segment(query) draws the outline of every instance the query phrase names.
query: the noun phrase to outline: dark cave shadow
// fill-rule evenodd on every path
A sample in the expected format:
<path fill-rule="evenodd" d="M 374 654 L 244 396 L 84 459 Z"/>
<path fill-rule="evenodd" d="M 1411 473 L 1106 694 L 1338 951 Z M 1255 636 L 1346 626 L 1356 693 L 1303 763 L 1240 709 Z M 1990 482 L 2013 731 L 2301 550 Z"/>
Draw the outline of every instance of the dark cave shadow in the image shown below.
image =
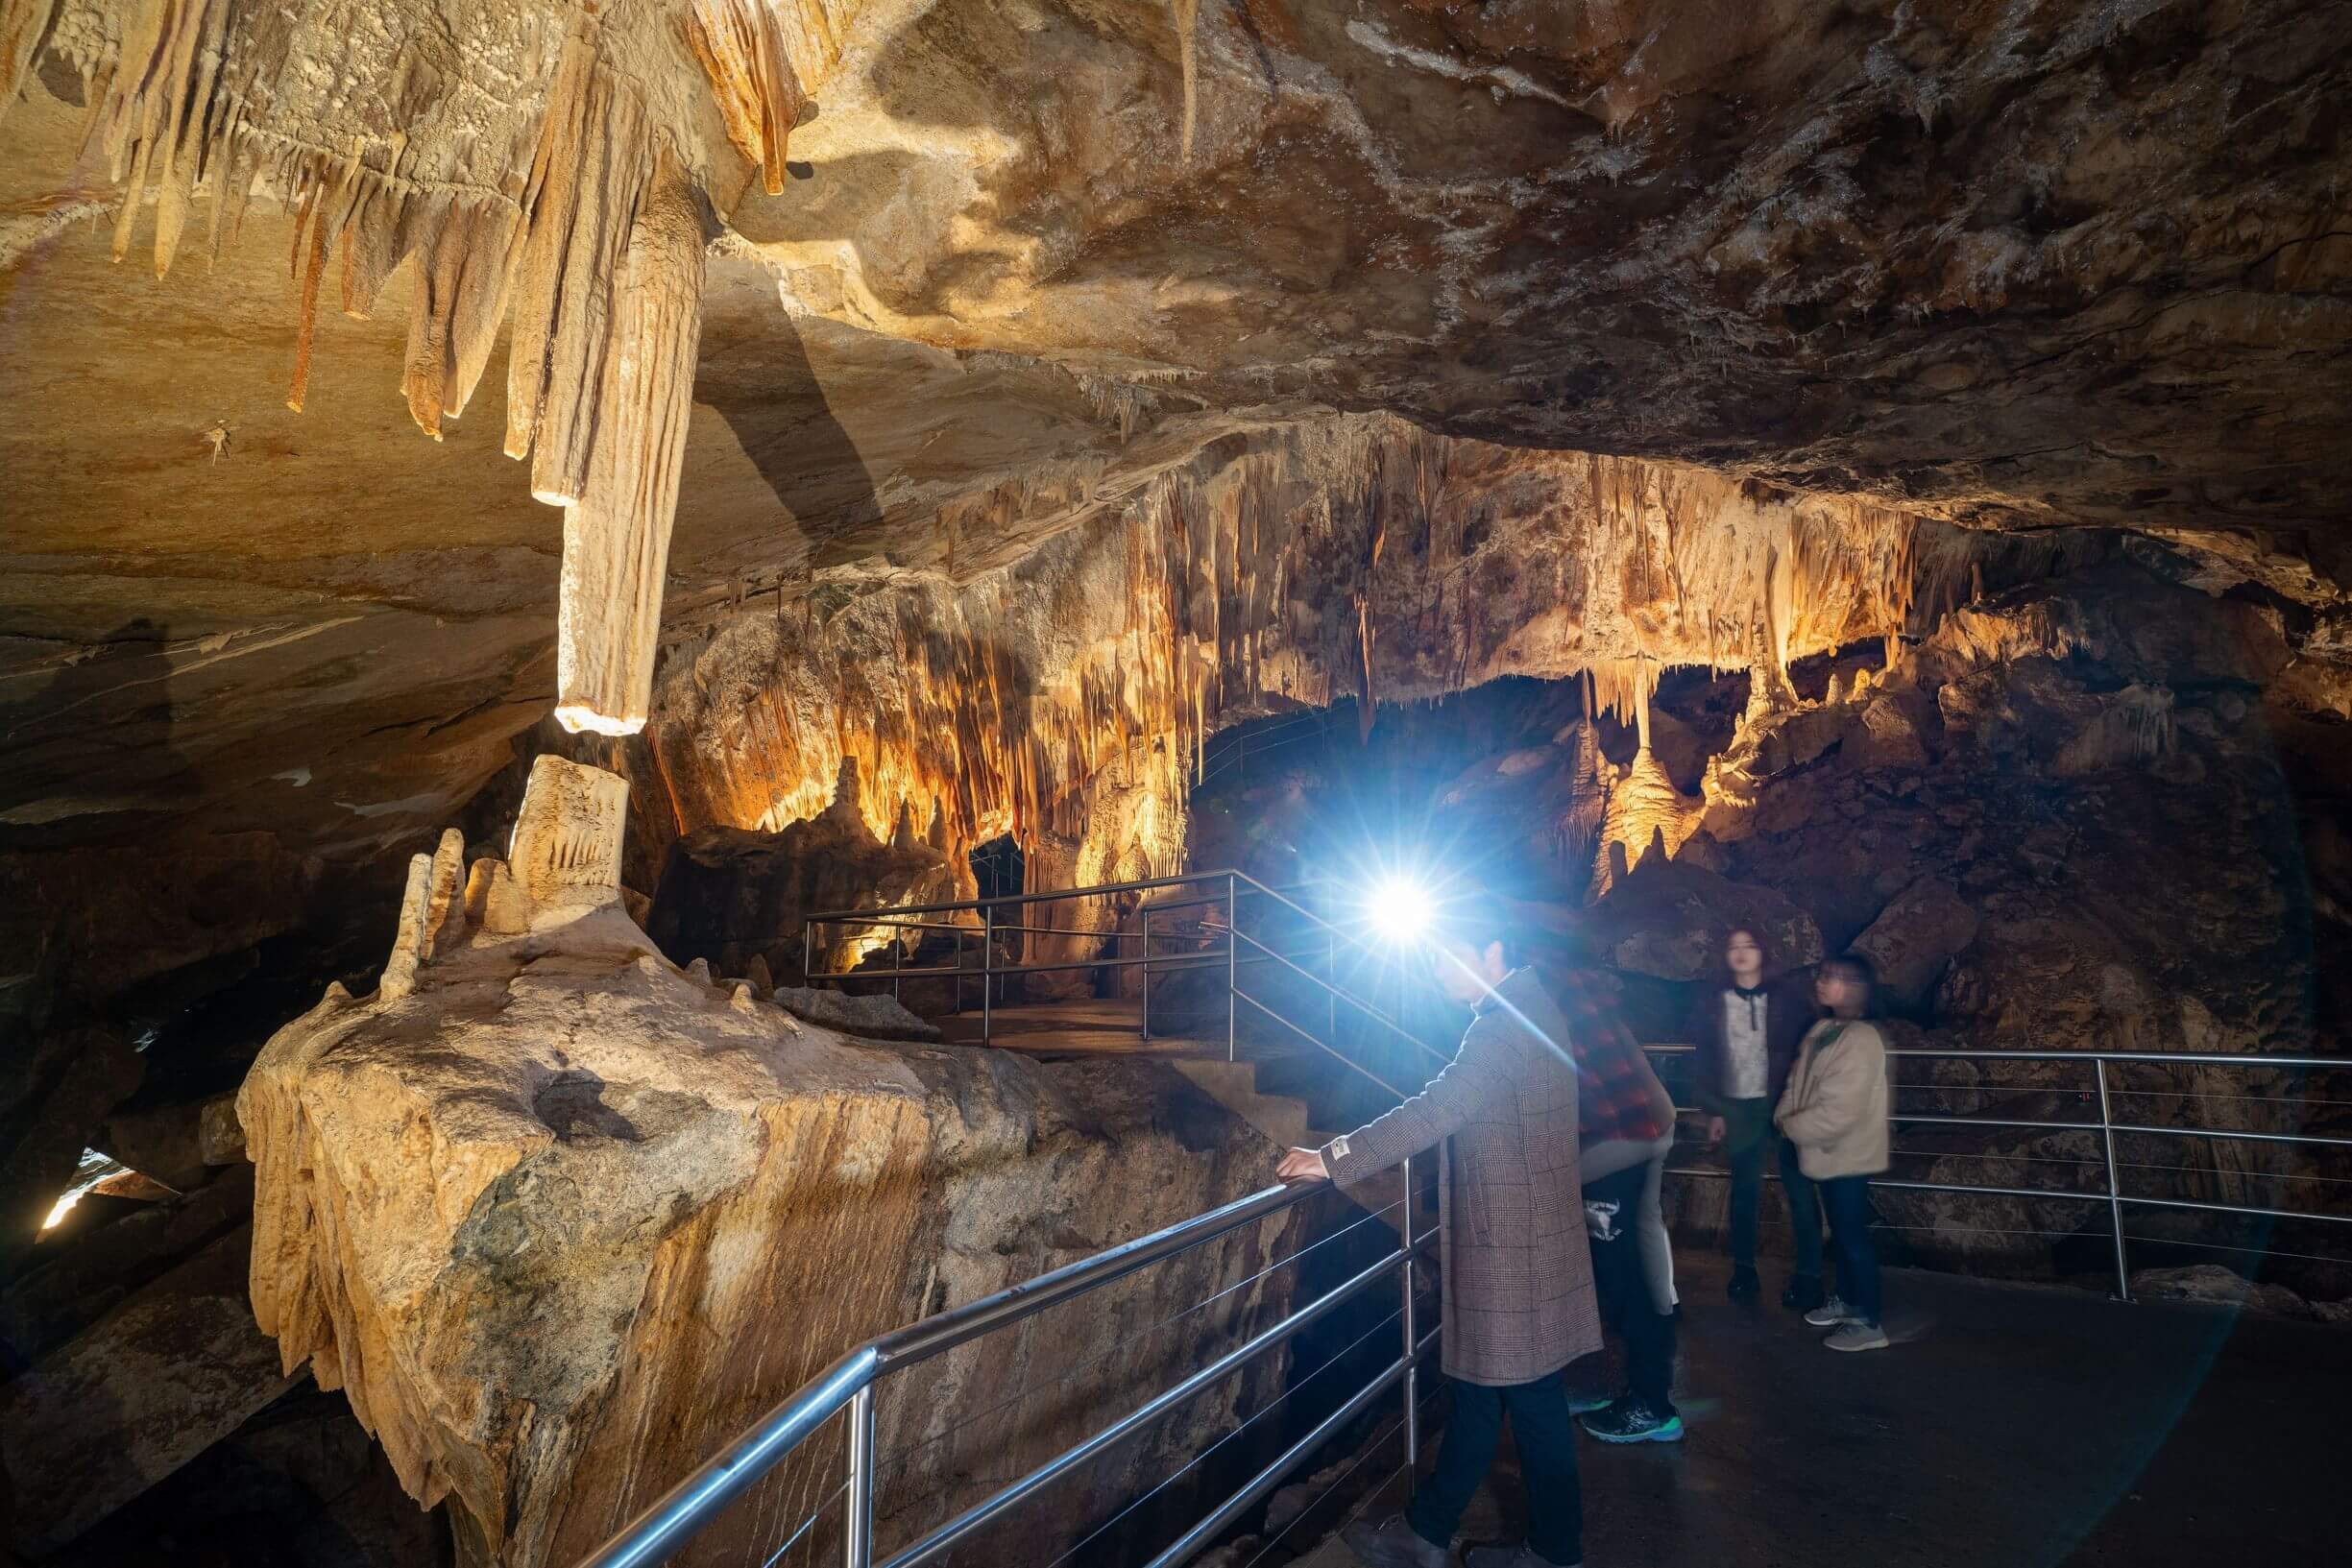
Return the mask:
<path fill-rule="evenodd" d="M 94 821 L 103 826 L 130 814 L 126 808 L 70 812 L 44 822 L 18 815 L 47 798 L 77 794 L 97 802 L 131 800 L 187 771 L 188 764 L 173 744 L 176 712 L 172 696 L 168 625 L 140 615 L 105 634 L 87 656 L 58 669 L 28 699 L 0 703 L 0 844 L 77 837 Z M 163 808 L 160 801 L 138 810 Z"/>
<path fill-rule="evenodd" d="M 835 415 L 822 383 L 812 368 L 799 325 L 782 310 L 760 338 L 757 368 L 741 379 L 732 377 L 722 356 L 697 393 L 728 423 L 741 448 L 808 542 L 811 569 L 836 565 L 857 557 L 861 540 L 877 530 L 884 514 L 877 484 L 859 448 Z M 844 505 L 823 505 L 820 497 L 837 487 L 824 479 L 830 474 L 845 475 L 852 493 Z M 811 492 L 819 495 L 821 510 L 811 509 Z"/>

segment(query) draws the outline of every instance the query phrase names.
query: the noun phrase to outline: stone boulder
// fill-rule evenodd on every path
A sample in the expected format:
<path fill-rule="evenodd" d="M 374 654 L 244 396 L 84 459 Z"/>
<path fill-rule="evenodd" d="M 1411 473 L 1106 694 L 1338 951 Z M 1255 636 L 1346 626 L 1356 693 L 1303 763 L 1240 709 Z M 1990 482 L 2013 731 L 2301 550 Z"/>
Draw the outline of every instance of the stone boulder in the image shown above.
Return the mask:
<path fill-rule="evenodd" d="M 1714 872 L 1652 854 L 1587 911 L 1588 937 L 1598 958 L 1616 969 L 1670 981 L 1693 981 L 1714 974 L 1720 966 L 1724 941 L 1732 928 L 1745 927 L 1761 932 L 1778 966 L 1794 967 L 1816 963 L 1823 955 L 1822 936 L 1812 918 L 1783 896 L 1764 886 L 1734 881 Z"/>
<path fill-rule="evenodd" d="M 257 1169 L 252 1305 L 289 1371 L 307 1363 L 322 1388 L 342 1388 L 414 1499 L 451 1507 L 462 1561 L 522 1568 L 573 1562 L 785 1395 L 863 1339 L 1198 1213 L 1266 1183 L 1276 1150 L 1159 1063 L 1128 1058 L 1055 1067 L 990 1050 L 888 1049 L 860 1043 L 667 961 L 615 901 L 588 904 L 565 926 L 486 927 L 441 859 L 411 865 L 428 932 L 408 984 L 356 1000 L 338 988 L 268 1042 L 240 1093 L 238 1111 Z M 1285 1271 L 1258 1276 L 1299 1217 L 1294 1212 L 888 1381 L 878 1397 L 885 1538 L 904 1535 L 1074 1441 L 1189 1363 L 1262 1327 L 1288 1298 Z M 838 1443 L 826 1439 L 794 1456 L 672 1562 L 763 1561 L 838 1482 Z M 973 1561 L 1048 1560 L 1161 1475 L 1158 1442 L 1065 1482 L 1052 1509 L 1026 1511 L 973 1546 Z M 1160 1440 L 1188 1450 L 1228 1431 L 1275 1387 L 1277 1357 L 1186 1405 Z M 1234 1286 L 1215 1320 L 1184 1338 L 1136 1336 L 1134 1322 Z M 1129 1352 L 1069 1386 L 1075 1396 L 1021 1405 L 1123 1340 Z M 504 884 L 491 862 L 475 863 L 470 888 Z M 812 1532 L 820 1557 L 837 1512 Z"/>
<path fill-rule="evenodd" d="M 294 1374 L 257 1327 L 243 1296 L 250 1233 L 241 1227 L 139 1291 L 121 1306 L 0 1389 L 0 1459 L 15 1493 L 10 1534 L 14 1550 L 33 1557 L 53 1553 L 231 1432 L 291 1386 Z"/>
<path fill-rule="evenodd" d="M 2222 1305 L 2285 1316 L 2340 1322 L 2352 1321 L 2352 1302 L 2311 1302 L 2286 1286 L 2253 1282 L 2219 1265 L 2207 1264 L 2132 1271 L 2128 1280 L 2136 1299 L 2193 1302 Z"/>
<path fill-rule="evenodd" d="M 769 1000 L 792 1016 L 851 1036 L 868 1040 L 934 1042 L 942 1038 L 940 1028 L 920 1019 L 888 995 L 852 996 L 838 991 L 809 987 L 779 987 Z"/>
<path fill-rule="evenodd" d="M 134 1170 L 181 1192 L 204 1183 L 212 1169 L 243 1160 L 242 1137 L 235 1127 L 232 1092 L 199 1100 L 127 1109 L 110 1116 L 90 1145 Z"/>
<path fill-rule="evenodd" d="M 1953 957 L 1968 948 L 1978 932 L 1977 911 L 1942 880 L 1924 876 L 1898 895 L 1850 947 L 1871 960 L 1877 972 L 1881 1003 L 1900 1012 L 1916 1011 L 1931 998 Z"/>

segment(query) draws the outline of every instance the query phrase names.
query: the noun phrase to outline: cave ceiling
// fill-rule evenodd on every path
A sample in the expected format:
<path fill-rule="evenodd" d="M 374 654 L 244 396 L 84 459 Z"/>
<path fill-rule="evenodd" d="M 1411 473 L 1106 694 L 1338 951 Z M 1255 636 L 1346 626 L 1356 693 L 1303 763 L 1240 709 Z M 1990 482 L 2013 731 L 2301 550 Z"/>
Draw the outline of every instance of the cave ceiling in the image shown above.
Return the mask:
<path fill-rule="evenodd" d="M 543 470 L 514 463 L 508 330 L 458 320 L 460 392 L 416 391 L 412 325 L 437 285 L 415 255 L 389 273 L 363 320 L 328 305 L 303 326 L 306 224 L 346 148 L 426 190 L 529 166 L 565 36 L 594 17 L 660 163 L 706 222 L 699 336 L 662 600 L 665 645 L 705 636 L 740 605 L 833 582 L 968 581 L 1135 498 L 1160 474 L 1323 422 L 1378 414 L 1465 443 L 1643 457 L 1989 530 L 2127 528 L 2179 549 L 2217 584 L 2247 580 L 2324 616 L 2352 585 L 2340 514 L 2352 478 L 2351 5 L 2267 3 L 1561 3 L 707 0 L 575 10 L 521 0 L 356 0 L 300 9 L 305 26 L 387 80 L 345 92 L 315 38 L 232 106 L 283 152 L 208 255 L 209 191 L 177 214 L 167 181 L 139 186 L 126 258 L 110 255 L 125 183 L 90 136 L 123 32 L 188 13 L 253 57 L 245 0 L 0 0 L 0 73 L 26 65 L 0 129 L 0 850 L 133 843 L 154 831 L 269 834 L 285 854 L 363 858 L 447 819 L 551 705 L 565 513 L 532 498 Z M 772 24 L 790 87 L 698 67 L 687 13 Z M 185 222 L 188 235 L 159 279 L 149 231 Z"/>

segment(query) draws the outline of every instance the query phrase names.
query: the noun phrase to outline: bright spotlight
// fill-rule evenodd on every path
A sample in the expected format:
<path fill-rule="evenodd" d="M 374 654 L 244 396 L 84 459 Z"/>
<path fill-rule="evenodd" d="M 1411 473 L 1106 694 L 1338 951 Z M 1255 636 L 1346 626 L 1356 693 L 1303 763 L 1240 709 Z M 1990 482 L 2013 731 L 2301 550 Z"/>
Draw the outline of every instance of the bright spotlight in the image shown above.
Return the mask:
<path fill-rule="evenodd" d="M 1394 876 L 1384 879 L 1373 887 L 1367 908 L 1371 925 L 1385 939 L 1398 946 L 1418 942 L 1431 925 L 1432 907 L 1427 890 L 1408 878 Z"/>

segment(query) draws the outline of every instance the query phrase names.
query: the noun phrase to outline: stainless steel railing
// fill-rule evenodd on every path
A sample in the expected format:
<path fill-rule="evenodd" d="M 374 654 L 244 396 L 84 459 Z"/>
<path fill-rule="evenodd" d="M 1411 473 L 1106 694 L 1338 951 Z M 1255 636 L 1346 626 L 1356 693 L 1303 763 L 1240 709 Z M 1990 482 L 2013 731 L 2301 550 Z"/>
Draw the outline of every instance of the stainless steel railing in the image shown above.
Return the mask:
<path fill-rule="evenodd" d="M 1314 1190 L 1271 1189 L 862 1344 L 839 1360 L 679 1484 L 586 1562 L 588 1568 L 639 1568 L 675 1551 L 837 1415 L 849 1422 L 842 1483 L 833 1495 L 847 1501 L 840 1551 L 847 1568 L 916 1568 L 1037 1496 L 1045 1487 L 1394 1275 L 1401 1278 L 1403 1334 L 1397 1354 L 1292 1444 L 1150 1559 L 1149 1568 L 1175 1568 L 1206 1545 L 1389 1389 L 1403 1384 L 1404 1474 L 1418 1447 L 1418 1369 L 1437 1338 L 1417 1322 L 1412 1266 L 1437 1229 L 1414 1234 L 1412 1163 L 1407 1161 L 1398 1246 L 1330 1291 L 1197 1367 L 1140 1405 L 885 1556 L 874 1540 L 875 1388 L 886 1377 L 1287 1209 Z M 2146 1097 L 2200 1098 L 2119 1080 L 2122 1067 L 2266 1072 L 2352 1071 L 2352 1060 L 2295 1055 L 1898 1048 L 1893 1058 L 2088 1066 L 2088 1086 L 1899 1085 L 1943 1093 L 2075 1094 L 2097 1118 L 2010 1117 L 1892 1111 L 1896 1138 L 1910 1126 L 2005 1128 L 2096 1134 L 2104 1186 L 2097 1191 L 1877 1177 L 1879 1188 L 2097 1203 L 2108 1209 L 2118 1297 L 2130 1300 L 2125 1213 L 2140 1209 L 2204 1211 L 2282 1220 L 2352 1225 L 2352 1216 L 2273 1205 L 2219 1202 L 2124 1190 L 2117 1137 L 2234 1140 L 2293 1147 L 2352 1147 L 2352 1136 L 2202 1124 L 2172 1125 L 2117 1115 L 2116 1102 Z M 1224 937 L 1219 951 L 1155 958 L 1146 953 L 1005 967 L 983 958 L 983 977 L 1060 970 L 1225 968 L 1228 1054 L 1234 1050 L 1236 1008 L 1246 1002 L 1394 1092 L 1403 1093 L 1243 985 L 1244 967 L 1300 979 L 1442 1063 L 1447 1059 L 1389 1015 L 1336 984 L 1338 947 L 1365 945 L 1301 903 L 1232 870 L 884 911 L 836 911 L 812 917 L 805 944 L 819 922 L 935 929 L 924 916 L 978 910 L 986 933 L 1000 909 L 1091 896 L 1206 886 L 1211 894 L 1172 906 L 1222 908 Z M 1327 973 L 1319 977 L 1293 952 L 1241 929 L 1245 899 L 1259 908 L 1286 907 L 1295 929 L 1323 943 Z M 1651 1051 L 1671 1060 L 1694 1048 L 1658 1045 Z M 969 975 L 969 970 L 935 967 L 902 974 Z M 1725 1172 L 1679 1169 L 1679 1174 L 1720 1177 Z"/>
<path fill-rule="evenodd" d="M 2117 1299 L 2130 1301 L 2128 1237 L 2124 1221 L 2127 1210 L 2194 1211 L 2332 1225 L 2352 1225 L 2352 1214 L 2223 1202 L 2127 1191 L 2122 1173 L 2134 1166 L 2117 1159 L 2117 1136 L 2218 1141 L 2307 1147 L 2352 1148 L 2352 1137 L 2228 1126 L 2176 1125 L 2118 1118 L 2114 1101 L 2138 1098 L 2210 1099 L 2192 1091 L 2138 1089 L 2119 1080 L 2114 1069 L 2126 1065 L 2241 1072 L 2352 1071 L 2352 1059 L 2285 1054 L 2075 1050 L 1990 1050 L 1926 1047 L 1889 1049 L 1890 1058 L 2004 1063 L 2062 1064 L 2090 1069 L 2090 1083 L 2079 1088 L 2044 1084 L 2007 1086 L 1896 1083 L 1889 1100 L 1895 1157 L 1971 1158 L 1962 1151 L 1903 1149 L 1901 1136 L 1907 1127 L 2000 1128 L 2096 1134 L 2099 1156 L 2086 1165 L 2101 1171 L 2103 1186 L 2091 1190 L 1873 1177 L 1873 1187 L 1903 1191 L 1938 1192 L 2103 1205 L 2108 1211 Z M 1898 1096 L 1920 1091 L 1946 1094 L 2071 1095 L 2096 1107 L 2096 1116 L 2070 1120 L 1944 1114 L 1904 1110 Z M 2341 1180 L 2284 1172 L 2227 1171 L 2192 1166 L 2161 1168 L 2194 1176 L 2262 1178 L 2287 1181 Z M 1672 1059 L 1694 1051 L 1688 1044 L 1645 1047 L 1653 1055 Z M 1668 1173 L 1721 1180 L 1728 1171 L 1671 1166 Z M 2030 1155 L 1980 1156 L 2029 1164 L 2039 1157 Z M 2281 1097 L 2278 1103 L 2305 1104 L 2294 1097 Z M 2177 1244 L 2151 1238 L 2142 1239 L 2155 1244 Z"/>
<path fill-rule="evenodd" d="M 1225 970 L 1224 1037 L 1228 1060 L 1237 1059 L 1240 1009 L 1244 1004 L 1399 1098 L 1410 1093 L 1337 1048 L 1339 1011 L 1406 1044 L 1440 1067 L 1451 1057 L 1420 1039 L 1399 1021 L 1339 983 L 1341 949 L 1377 958 L 1370 944 L 1293 896 L 1315 883 L 1277 889 L 1230 868 L 1172 877 L 915 905 L 815 912 L 803 921 L 804 972 L 810 980 L 889 979 L 897 996 L 908 978 L 948 978 L 954 983 L 953 1002 L 960 1011 L 963 982 L 977 978 L 982 988 L 982 1044 L 990 1043 L 1001 984 L 1007 977 L 1045 973 L 1142 970 L 1137 1037 L 1148 1040 L 1152 1030 L 1152 983 L 1154 977 L 1200 969 Z M 890 935 L 890 971 L 816 969 L 817 932 L 831 927 L 957 933 L 956 963 L 907 967 L 899 937 Z M 1141 905 L 1135 930 L 1063 928 L 1004 919 L 1003 912 L 1043 904 L 1205 887 L 1208 895 Z M 1320 1034 L 1284 1014 L 1276 1003 L 1242 985 L 1243 971 L 1271 969 L 1306 983 L 1324 1000 L 1324 1030 Z M 1152 953 L 1152 918 L 1194 907 L 1223 912 L 1218 945 L 1205 951 L 1174 954 Z M 1108 943 L 1111 954 L 1035 962 L 999 962 L 996 938 L 1008 934 L 1075 936 Z M 1245 908 L 1285 913 L 1309 948 L 1287 952 L 1244 928 Z M 962 937 L 979 939 L 980 964 L 976 970 L 963 961 Z M 1298 961 L 1319 947 L 1324 963 L 1321 976 Z M 977 915 L 977 924 L 927 918 L 953 914 Z M 1139 941 L 1142 953 L 1131 956 L 1118 950 L 1128 941 Z"/>
<path fill-rule="evenodd" d="M 1129 1435 L 1271 1351 L 1394 1274 L 1399 1278 L 1404 1337 L 1397 1356 L 1150 1560 L 1152 1568 L 1176 1568 L 1222 1532 L 1390 1388 L 1402 1384 L 1407 1456 L 1418 1451 L 1418 1369 L 1438 1338 L 1435 1330 L 1418 1334 L 1412 1264 L 1443 1223 L 1418 1237 L 1413 1233 L 1411 1163 L 1407 1161 L 1399 1245 L 1343 1283 L 1212 1360 L 1098 1431 L 884 1558 L 874 1538 L 875 1394 L 881 1380 L 1286 1210 L 1322 1189 L 1274 1187 L 871 1340 L 850 1351 L 669 1490 L 582 1564 L 582 1568 L 647 1568 L 673 1554 L 838 1414 L 849 1419 L 844 1483 L 836 1494 L 847 1498 L 841 1551 L 845 1568 L 911 1568 L 932 1559 Z"/>
<path fill-rule="evenodd" d="M 1322 736 L 1328 727 L 1327 712 L 1322 710 L 1310 710 L 1270 724 L 1233 729 L 1210 741 L 1197 762 L 1196 784 L 1205 784 L 1230 770 L 1239 769 L 1239 776 L 1246 781 L 1249 758 Z"/>

